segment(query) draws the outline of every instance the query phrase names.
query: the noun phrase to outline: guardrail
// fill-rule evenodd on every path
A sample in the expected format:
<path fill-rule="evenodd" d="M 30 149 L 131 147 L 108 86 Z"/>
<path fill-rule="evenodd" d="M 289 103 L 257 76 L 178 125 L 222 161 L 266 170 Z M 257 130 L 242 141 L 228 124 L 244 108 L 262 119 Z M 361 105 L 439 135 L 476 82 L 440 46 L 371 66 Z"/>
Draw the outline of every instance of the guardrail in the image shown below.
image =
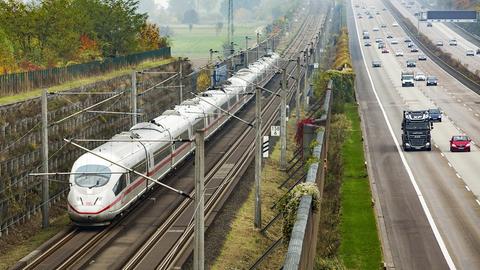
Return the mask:
<path fill-rule="evenodd" d="M 297 211 L 297 215 L 288 246 L 288 249 L 283 269 L 287 270 L 306 269 L 313 269 L 315 259 L 318 229 L 320 217 L 320 209 L 316 212 L 313 211 L 312 200 L 312 195 L 303 195 Z M 324 103 L 321 110 L 326 113 L 318 120 L 322 123 L 322 127 L 318 131 L 315 138 L 317 145 L 312 152 L 312 156 L 319 161 L 310 165 L 306 180 L 307 183 L 315 183 L 319 190 L 319 200 L 322 201 L 326 167 L 327 140 L 329 131 L 329 121 L 331 112 L 332 92 L 332 83 L 330 80 L 325 96 Z M 310 140 L 304 143 L 310 144 Z"/>

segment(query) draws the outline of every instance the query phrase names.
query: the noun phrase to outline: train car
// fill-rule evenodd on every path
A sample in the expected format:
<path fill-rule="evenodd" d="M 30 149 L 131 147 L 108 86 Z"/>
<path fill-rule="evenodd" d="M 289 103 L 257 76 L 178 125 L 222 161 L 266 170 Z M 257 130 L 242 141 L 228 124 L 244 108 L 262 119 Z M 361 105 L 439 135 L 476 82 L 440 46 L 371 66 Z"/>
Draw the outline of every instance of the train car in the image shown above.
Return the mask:
<path fill-rule="evenodd" d="M 252 97 L 250 93 L 254 92 L 254 84 L 261 83 L 273 75 L 271 66 L 278 62 L 279 56 L 273 53 L 250 65 L 248 69 L 243 69 L 238 72 L 219 90 L 209 90 L 202 93 L 197 97 L 185 101 L 148 122 L 135 125 L 128 131 L 115 135 L 112 139 L 78 158 L 72 166 L 70 180 L 71 187 L 68 197 L 68 210 L 71 220 L 76 224 L 82 226 L 89 226 L 106 225 L 125 210 L 143 194 L 155 184 L 144 177 L 123 168 L 127 168 L 156 179 L 161 179 L 178 165 L 194 151 L 194 134 L 197 129 L 204 129 L 208 139 L 232 117 L 229 113 L 234 113 L 241 109 Z"/>

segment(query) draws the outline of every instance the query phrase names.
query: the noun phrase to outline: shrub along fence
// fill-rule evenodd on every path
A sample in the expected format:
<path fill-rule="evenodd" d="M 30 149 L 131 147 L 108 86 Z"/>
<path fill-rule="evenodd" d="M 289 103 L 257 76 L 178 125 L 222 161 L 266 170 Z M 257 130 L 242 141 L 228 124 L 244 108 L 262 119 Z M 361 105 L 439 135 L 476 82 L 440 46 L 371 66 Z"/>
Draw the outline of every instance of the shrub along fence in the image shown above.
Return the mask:
<path fill-rule="evenodd" d="M 6 96 L 21 93 L 35 89 L 48 87 L 76 79 L 96 75 L 100 75 L 113 70 L 138 64 L 144 61 L 171 57 L 171 47 L 166 47 L 158 50 L 150 51 L 112 58 L 108 58 L 102 61 L 95 61 L 63 67 L 34 71 L 20 73 L 0 75 L 0 96 Z"/>

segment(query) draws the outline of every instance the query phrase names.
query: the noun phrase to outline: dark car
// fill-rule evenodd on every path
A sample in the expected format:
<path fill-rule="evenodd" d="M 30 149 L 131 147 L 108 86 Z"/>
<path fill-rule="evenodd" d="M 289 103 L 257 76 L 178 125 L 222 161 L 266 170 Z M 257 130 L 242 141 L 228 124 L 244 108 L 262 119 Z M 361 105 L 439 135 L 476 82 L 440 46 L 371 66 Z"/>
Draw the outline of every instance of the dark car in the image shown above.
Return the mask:
<path fill-rule="evenodd" d="M 407 36 L 404 40 L 405 43 L 410 43 L 413 41 L 408 37 Z"/>
<path fill-rule="evenodd" d="M 416 67 L 416 61 L 414 60 L 407 60 L 406 63 L 407 67 Z"/>
<path fill-rule="evenodd" d="M 427 57 L 425 55 L 421 54 L 419 55 L 418 56 L 418 60 L 421 61 L 426 61 L 427 59 Z"/>
<path fill-rule="evenodd" d="M 452 137 L 450 141 L 450 151 L 452 152 L 459 151 L 470 152 L 471 150 L 470 148 L 471 140 L 468 136 L 462 135 L 455 135 L 457 136 L 452 136 Z"/>
<path fill-rule="evenodd" d="M 437 86 L 438 84 L 438 79 L 434 76 L 427 76 L 426 83 L 427 86 L 433 86 L 431 85 Z"/>
<path fill-rule="evenodd" d="M 431 22 L 427 22 L 427 27 L 432 27 L 432 23 Z"/>
<path fill-rule="evenodd" d="M 411 48 L 415 46 L 415 44 L 411 42 L 410 41 L 407 45 L 408 48 Z"/>
<path fill-rule="evenodd" d="M 442 122 L 442 113 L 439 109 L 435 108 L 433 109 L 429 109 L 429 116 L 431 121 L 435 121 Z"/>

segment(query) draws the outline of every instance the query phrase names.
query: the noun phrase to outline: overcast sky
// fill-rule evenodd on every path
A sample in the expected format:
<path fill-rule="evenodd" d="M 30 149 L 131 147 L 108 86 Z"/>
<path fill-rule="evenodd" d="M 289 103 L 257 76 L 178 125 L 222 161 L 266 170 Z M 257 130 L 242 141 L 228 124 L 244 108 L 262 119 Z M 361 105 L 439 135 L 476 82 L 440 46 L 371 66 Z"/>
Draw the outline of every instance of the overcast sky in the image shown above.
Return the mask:
<path fill-rule="evenodd" d="M 165 8 L 168 7 L 168 1 L 170 0 L 155 0 L 156 3 L 160 6 Z"/>

